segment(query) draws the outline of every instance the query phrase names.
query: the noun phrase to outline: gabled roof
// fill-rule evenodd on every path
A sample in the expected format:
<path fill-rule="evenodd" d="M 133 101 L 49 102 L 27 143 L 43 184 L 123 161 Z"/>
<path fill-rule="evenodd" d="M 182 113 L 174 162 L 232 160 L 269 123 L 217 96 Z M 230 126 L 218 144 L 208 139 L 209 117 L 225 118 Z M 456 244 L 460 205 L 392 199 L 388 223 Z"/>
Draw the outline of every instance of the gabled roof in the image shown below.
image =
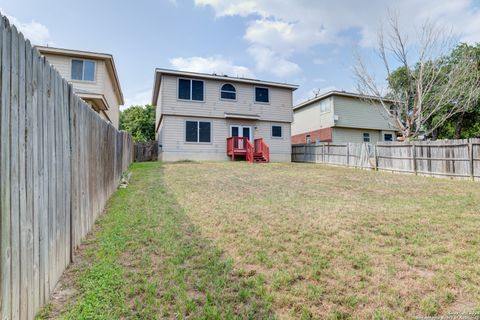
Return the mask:
<path fill-rule="evenodd" d="M 383 99 L 377 98 L 379 97 L 365 95 L 343 91 L 339 91 L 333 90 L 314 98 L 305 101 L 293 107 L 293 111 L 298 110 L 311 104 L 329 97 L 332 96 L 340 96 L 353 98 L 367 100 L 382 100 L 386 102 L 394 103 L 395 101 L 394 100 L 385 98 Z"/>
<path fill-rule="evenodd" d="M 115 65 L 113 57 L 111 54 L 83 51 L 70 49 L 58 48 L 42 46 L 35 46 L 41 54 L 47 54 L 64 56 L 71 57 L 82 58 L 87 59 L 102 60 L 106 62 L 107 69 L 110 75 L 113 79 L 114 85 L 116 88 L 115 92 L 116 92 L 117 97 L 120 101 L 120 105 L 123 105 L 125 103 L 123 93 L 121 88 L 119 79 Z"/>
<path fill-rule="evenodd" d="M 237 83 L 243 83 L 256 85 L 261 86 L 275 87 L 289 89 L 293 91 L 297 89 L 298 85 L 277 82 L 265 81 L 254 79 L 238 77 L 233 77 L 225 75 L 210 74 L 176 70 L 156 68 L 155 71 L 154 84 L 152 98 L 152 105 L 156 106 L 156 102 L 158 97 L 161 79 L 161 75 L 169 75 L 181 77 L 185 77 L 203 79 L 217 80 L 221 81 Z"/>

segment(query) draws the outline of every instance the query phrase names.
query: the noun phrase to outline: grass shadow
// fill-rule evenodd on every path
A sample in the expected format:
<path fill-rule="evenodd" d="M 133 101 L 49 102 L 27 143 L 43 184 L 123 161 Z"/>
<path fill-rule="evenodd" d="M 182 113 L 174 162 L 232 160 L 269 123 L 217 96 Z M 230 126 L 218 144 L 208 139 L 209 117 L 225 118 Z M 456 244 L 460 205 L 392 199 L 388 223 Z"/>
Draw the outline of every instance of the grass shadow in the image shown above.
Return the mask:
<path fill-rule="evenodd" d="M 264 280 L 260 275 L 236 273 L 233 267 L 233 260 L 225 255 L 212 241 L 204 238 L 163 182 L 163 168 L 160 162 L 136 163 L 131 166 L 132 175 L 128 188 L 118 190 L 109 202 L 105 214 L 98 219 L 95 229 L 78 254 L 80 258 L 69 270 L 70 282 L 78 294 L 68 302 L 51 304 L 44 309 L 41 318 L 90 319 L 131 318 L 136 319 L 181 318 L 218 319 L 245 318 L 253 319 L 266 318 L 275 318 L 271 309 L 271 300 L 264 286 Z"/>

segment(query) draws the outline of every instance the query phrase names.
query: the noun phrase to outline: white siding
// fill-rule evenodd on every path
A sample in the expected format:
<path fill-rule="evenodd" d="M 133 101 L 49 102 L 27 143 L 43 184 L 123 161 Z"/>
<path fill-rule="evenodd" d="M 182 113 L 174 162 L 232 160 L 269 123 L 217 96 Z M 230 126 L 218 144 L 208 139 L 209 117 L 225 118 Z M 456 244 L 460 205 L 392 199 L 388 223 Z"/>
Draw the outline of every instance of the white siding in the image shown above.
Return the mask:
<path fill-rule="evenodd" d="M 333 96 L 334 106 L 334 112 L 338 119 L 335 123 L 335 126 L 355 128 L 363 128 L 385 130 L 392 130 L 395 128 L 388 122 L 388 116 L 380 104 L 372 105 L 367 102 L 357 98 L 338 96 Z"/>
<path fill-rule="evenodd" d="M 271 161 L 280 161 L 289 162 L 291 156 L 290 127 L 290 123 L 284 123 L 264 121 L 237 120 L 229 119 L 207 118 L 172 116 L 164 115 L 157 138 L 162 146 L 160 157 L 165 161 L 190 160 L 225 160 L 229 159 L 226 154 L 226 140 L 230 135 L 230 125 L 240 125 L 251 126 L 253 130 L 253 139 L 258 138 L 264 138 L 265 142 L 269 145 Z M 185 142 L 185 120 L 210 121 L 212 130 L 211 143 L 203 144 Z M 271 125 L 278 125 L 282 126 L 282 138 L 271 138 Z"/>
<path fill-rule="evenodd" d="M 363 133 L 370 133 L 370 142 L 373 143 L 384 141 L 384 134 L 388 133 L 392 134 L 395 140 L 395 135 L 394 131 L 385 131 L 365 129 L 342 128 L 338 127 L 334 127 L 332 135 L 332 143 L 348 143 L 346 142 L 359 143 L 364 142 L 363 137 Z"/>
<path fill-rule="evenodd" d="M 334 125 L 332 98 L 330 97 L 313 103 L 294 112 L 294 120 L 292 124 L 292 135 L 295 135 L 303 133 L 331 127 Z"/>
<path fill-rule="evenodd" d="M 227 78 L 225 81 L 211 80 L 204 80 L 204 102 L 178 100 L 177 95 L 178 83 L 177 85 L 178 76 L 163 75 L 161 81 L 163 89 L 159 94 L 162 100 L 156 104 L 162 107 L 156 109 L 165 114 L 188 116 L 224 117 L 226 113 L 251 114 L 259 115 L 261 120 L 290 122 L 293 120 L 292 101 L 292 90 L 290 89 L 271 87 L 269 93 L 270 103 L 264 104 L 254 102 L 254 85 L 231 82 Z M 220 100 L 220 88 L 224 83 L 229 83 L 234 85 L 236 89 L 237 97 L 236 101 Z"/>

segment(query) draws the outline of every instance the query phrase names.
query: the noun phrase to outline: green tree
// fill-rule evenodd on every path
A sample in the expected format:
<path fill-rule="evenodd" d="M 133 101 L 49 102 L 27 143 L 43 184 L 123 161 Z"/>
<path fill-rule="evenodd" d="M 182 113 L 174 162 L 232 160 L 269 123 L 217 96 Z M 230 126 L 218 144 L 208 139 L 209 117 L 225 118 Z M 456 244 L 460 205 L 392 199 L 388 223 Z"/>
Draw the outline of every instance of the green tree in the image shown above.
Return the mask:
<path fill-rule="evenodd" d="M 150 141 L 155 139 L 155 108 L 149 104 L 144 106 L 132 106 L 125 110 L 120 112 L 120 130 L 128 131 L 132 136 L 135 143 L 142 142 Z"/>

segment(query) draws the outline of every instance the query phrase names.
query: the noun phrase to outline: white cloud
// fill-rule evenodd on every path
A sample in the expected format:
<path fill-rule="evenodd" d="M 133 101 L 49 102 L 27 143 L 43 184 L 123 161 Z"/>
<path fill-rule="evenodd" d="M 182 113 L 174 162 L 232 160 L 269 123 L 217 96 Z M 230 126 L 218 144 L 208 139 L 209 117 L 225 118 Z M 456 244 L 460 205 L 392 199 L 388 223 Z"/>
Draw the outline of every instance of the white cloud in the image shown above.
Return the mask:
<path fill-rule="evenodd" d="M 213 73 L 232 76 L 245 77 L 254 77 L 254 75 L 248 67 L 236 65 L 231 61 L 226 59 L 221 56 L 205 57 L 200 57 L 196 56 L 194 57 L 187 57 L 189 58 L 178 57 L 170 59 L 170 64 L 177 69 L 185 71 L 197 72 L 204 73 Z"/>
<path fill-rule="evenodd" d="M 342 44 L 353 40 L 345 35 L 347 31 L 358 30 L 360 37 L 357 42 L 362 46 L 369 47 L 375 46 L 379 27 L 389 11 L 399 12 L 404 27 L 412 40 L 416 37 L 415 27 L 419 26 L 427 19 L 447 27 L 452 27 L 454 34 L 461 40 L 471 42 L 480 41 L 480 7 L 474 0 L 401 0 L 376 0 L 364 1 L 352 0 L 334 1 L 300 0 L 294 2 L 288 1 L 263 0 L 194 0 L 197 6 L 209 6 L 213 8 L 217 17 L 232 16 L 250 17 L 251 21 L 246 27 L 244 38 L 255 48 L 266 48 L 272 51 L 284 60 L 288 60 L 294 53 L 303 52 L 318 45 L 327 44 Z M 318 57 L 319 63 L 323 57 Z"/>
<path fill-rule="evenodd" d="M 50 32 L 46 26 L 33 20 L 29 22 L 25 23 L 21 22 L 15 17 L 6 14 L 5 16 L 9 19 L 10 23 L 16 26 L 19 31 L 22 32 L 26 39 L 30 40 L 31 44 L 40 45 L 52 44 L 50 40 L 51 40 Z"/>
<path fill-rule="evenodd" d="M 147 88 L 149 89 L 144 89 L 140 91 L 132 93 L 133 94 L 127 94 L 125 100 L 125 105 L 120 107 L 120 110 L 124 110 L 132 106 L 140 105 L 141 106 L 151 103 L 152 93 L 152 88 Z"/>
<path fill-rule="evenodd" d="M 249 54 L 251 55 L 255 61 L 256 65 L 256 69 L 262 72 L 269 72 L 280 78 L 289 77 L 300 72 L 301 70 L 297 64 L 287 60 L 281 56 L 277 54 L 272 50 L 267 48 L 258 46 L 258 47 L 253 46 L 248 49 Z"/>

